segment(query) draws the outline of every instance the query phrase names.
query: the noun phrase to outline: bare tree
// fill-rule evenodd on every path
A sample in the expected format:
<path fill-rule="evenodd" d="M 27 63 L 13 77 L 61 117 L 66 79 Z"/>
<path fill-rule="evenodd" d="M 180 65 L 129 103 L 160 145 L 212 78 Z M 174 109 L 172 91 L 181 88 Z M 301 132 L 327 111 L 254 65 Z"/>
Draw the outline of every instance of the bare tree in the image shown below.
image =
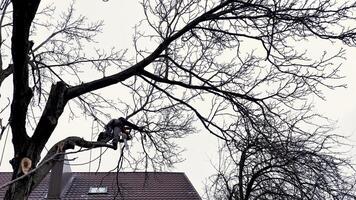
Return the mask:
<path fill-rule="evenodd" d="M 288 129 L 284 131 L 276 132 L 270 129 L 261 131 L 254 131 L 251 127 L 244 129 L 245 133 L 240 134 L 239 140 L 231 143 L 225 144 L 220 150 L 220 158 L 216 174 L 210 177 L 210 181 L 206 186 L 206 194 L 207 199 L 234 199 L 232 200 L 252 199 L 356 199 L 355 180 L 353 175 L 354 171 L 346 171 L 346 169 L 353 170 L 349 160 L 340 156 L 335 147 L 342 138 L 336 135 L 328 134 L 328 127 L 320 127 L 308 133 L 304 132 L 292 132 Z"/>
<path fill-rule="evenodd" d="M 127 118 L 147 128 L 145 132 L 135 136 L 142 145 L 142 159 L 137 157 L 134 161 L 147 167 L 170 166 L 179 160 L 175 138 L 180 138 L 195 131 L 193 121 L 199 121 L 207 131 L 225 142 L 231 159 L 237 164 L 250 165 L 236 155 L 244 155 L 257 167 L 253 170 L 265 174 L 255 178 L 252 172 L 242 170 L 242 180 L 236 194 L 241 199 L 253 197 L 258 198 L 287 197 L 291 190 L 296 190 L 300 198 L 314 197 L 310 189 L 319 177 L 327 178 L 324 182 L 337 179 L 329 170 L 340 170 L 339 158 L 327 155 L 325 143 L 327 130 L 311 118 L 319 116 L 311 113 L 308 97 L 315 96 L 322 97 L 321 88 L 338 88 L 331 80 L 339 79 L 337 62 L 343 56 L 343 49 L 333 54 L 322 51 L 318 58 L 309 55 L 303 45 L 307 40 L 318 38 L 328 41 L 340 41 L 353 47 L 356 38 L 355 27 L 349 27 L 349 21 L 354 19 L 355 3 L 342 3 L 329 0 L 305 1 L 292 0 L 278 1 L 257 0 L 245 1 L 230 0 L 220 1 L 183 0 L 179 1 L 142 1 L 145 18 L 135 30 L 134 36 L 136 59 L 132 61 L 124 56 L 125 50 L 104 54 L 97 50 L 97 58 L 88 58 L 82 51 L 83 40 L 89 42 L 100 29 L 100 24 L 85 24 L 85 17 L 75 18 L 72 9 L 60 18 L 59 23 L 53 26 L 48 37 L 41 41 L 31 41 L 30 37 L 42 23 L 35 20 L 42 12 L 37 10 L 41 0 L 13 1 L 3 1 L 3 19 L 7 16 L 5 10 L 12 6 L 8 25 L 3 21 L 2 30 L 12 26 L 11 52 L 12 61 L 1 73 L 2 80 L 12 73 L 14 90 L 11 106 L 10 123 L 15 154 L 11 162 L 13 169 L 13 181 L 6 194 L 6 199 L 25 199 L 46 175 L 56 161 L 53 156 L 77 145 L 87 149 L 109 145 L 71 137 L 57 143 L 42 161 L 40 156 L 66 106 L 76 102 L 94 120 L 105 120 L 106 110 L 114 107 Z M 129 90 L 133 96 L 131 102 L 111 102 L 95 91 L 115 84 Z M 325 191 L 330 189 L 339 192 L 344 186 L 337 187 L 333 184 L 321 184 L 317 188 L 321 197 L 335 197 L 333 192 Z M 84 80 L 81 69 L 88 69 L 92 65 L 99 76 L 94 80 Z M 148 41 L 158 46 L 151 51 L 140 46 L 142 41 Z M 288 173 L 269 172 L 275 170 L 275 163 L 286 166 Z M 296 167 L 309 162 L 303 169 L 312 170 L 305 176 Z M 41 114 L 28 120 L 28 111 L 35 109 Z M 201 109 L 201 101 L 211 102 L 209 111 Z M 251 193 L 267 185 L 268 193 Z M 31 170 L 23 179 L 24 172 L 22 163 Z M 32 134 L 27 133 L 31 122 L 33 127 Z M 276 188 L 280 182 L 286 187 Z M 310 186 L 297 188 L 298 184 Z M 282 175 L 286 177 L 283 181 L 279 179 Z"/>

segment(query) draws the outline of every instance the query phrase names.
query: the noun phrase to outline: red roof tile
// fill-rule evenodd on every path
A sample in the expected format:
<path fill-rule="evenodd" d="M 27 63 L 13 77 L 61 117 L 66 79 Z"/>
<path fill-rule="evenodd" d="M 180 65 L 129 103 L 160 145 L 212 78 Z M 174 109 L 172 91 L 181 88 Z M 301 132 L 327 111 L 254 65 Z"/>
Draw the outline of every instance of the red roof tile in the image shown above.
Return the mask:
<path fill-rule="evenodd" d="M 72 172 L 72 177 L 70 182 L 66 185 L 62 199 L 96 199 L 114 199 L 114 197 L 119 200 L 123 199 L 128 200 L 139 199 L 152 200 L 178 200 L 182 199 L 189 200 L 199 200 L 201 199 L 196 191 L 184 173 L 166 172 L 123 172 L 117 173 L 113 172 L 109 173 L 105 172 L 92 173 L 86 172 Z M 35 191 L 31 194 L 30 199 L 42 199 L 46 197 L 48 186 L 48 178 L 46 178 Z M 88 194 L 89 188 L 99 186 L 104 187 L 106 186 L 108 190 L 108 194 Z M 0 173 L 0 185 L 10 179 L 11 173 Z M 4 190 L 0 190 L 0 198 L 4 196 Z"/>

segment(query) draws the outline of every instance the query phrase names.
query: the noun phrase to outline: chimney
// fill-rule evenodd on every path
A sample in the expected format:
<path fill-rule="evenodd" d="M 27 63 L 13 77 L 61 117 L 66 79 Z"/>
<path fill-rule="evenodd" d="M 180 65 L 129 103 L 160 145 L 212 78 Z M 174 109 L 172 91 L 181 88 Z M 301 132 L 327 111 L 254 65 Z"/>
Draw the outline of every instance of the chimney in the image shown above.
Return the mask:
<path fill-rule="evenodd" d="M 66 165 L 64 165 L 65 156 L 62 156 L 58 162 L 52 167 L 49 183 L 48 190 L 47 199 L 54 200 L 60 200 L 65 188 L 68 183 L 69 185 L 72 175 L 70 166 L 68 165 L 68 161 L 66 161 Z"/>

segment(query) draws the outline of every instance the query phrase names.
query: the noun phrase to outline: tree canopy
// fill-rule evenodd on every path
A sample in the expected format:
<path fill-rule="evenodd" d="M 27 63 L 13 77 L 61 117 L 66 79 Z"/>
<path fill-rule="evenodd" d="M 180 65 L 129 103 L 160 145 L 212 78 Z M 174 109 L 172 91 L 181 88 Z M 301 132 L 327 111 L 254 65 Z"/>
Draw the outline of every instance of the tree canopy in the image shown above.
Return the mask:
<path fill-rule="evenodd" d="M 75 14 L 73 5 L 54 20 L 55 5 L 38 6 L 46 3 L 39 0 L 3 0 L 1 4 L 0 65 L 0 85 L 6 79 L 12 77 L 13 96 L 8 98 L 11 103 L 0 112 L 9 111 L 9 126 L 3 126 L 2 132 L 11 127 L 14 156 L 11 162 L 13 169 L 13 179 L 6 194 L 6 199 L 25 199 L 47 174 L 60 156 L 77 146 L 82 150 L 100 147 L 115 148 L 110 144 L 88 141 L 74 135 L 60 141 L 49 150 L 44 158 L 40 156 L 66 108 L 73 115 L 83 114 L 89 117 L 88 126 L 93 121 L 101 126 L 112 117 L 108 113 L 116 113 L 136 124 L 145 127 L 143 132 L 136 132 L 134 136 L 141 149 L 139 154 L 127 158 L 127 162 L 147 167 L 171 166 L 180 161 L 179 148 L 174 139 L 196 133 L 198 124 L 202 126 L 205 132 L 219 138 L 222 143 L 221 154 L 222 163 L 212 183 L 210 197 L 220 199 L 355 199 L 354 180 L 346 175 L 344 169 L 351 167 L 349 161 L 335 154 L 332 147 L 340 137 L 334 134 L 330 126 L 321 115 L 312 111 L 313 103 L 310 98 L 323 98 L 322 90 L 343 87 L 335 81 L 340 80 L 339 65 L 345 50 L 333 51 L 320 48 L 320 52 L 311 54 L 306 45 L 308 41 L 317 39 L 327 42 L 336 42 L 355 47 L 356 37 L 354 18 L 356 3 L 327 0 L 283 0 L 279 1 L 267 0 L 220 0 L 140 1 L 144 18 L 133 30 L 133 56 L 128 55 L 126 50 L 115 48 L 109 50 L 89 49 L 95 42 L 95 36 L 102 31 L 103 22 L 88 22 L 85 17 Z M 118 92 L 128 92 L 130 97 L 109 98 L 99 91 L 110 86 L 117 87 Z M 46 37 L 35 37 L 45 32 Z M 24 172 L 24 166 L 30 170 Z"/>

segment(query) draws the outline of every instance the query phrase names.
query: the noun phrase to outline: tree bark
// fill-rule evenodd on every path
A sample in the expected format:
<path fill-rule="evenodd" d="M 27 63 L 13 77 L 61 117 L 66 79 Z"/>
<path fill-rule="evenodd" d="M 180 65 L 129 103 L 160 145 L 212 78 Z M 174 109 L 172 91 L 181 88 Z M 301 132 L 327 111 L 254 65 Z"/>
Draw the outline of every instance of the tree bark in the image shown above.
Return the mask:
<path fill-rule="evenodd" d="M 13 100 L 11 105 L 10 124 L 12 131 L 12 139 L 14 150 L 14 158 L 10 161 L 13 168 L 13 173 L 12 180 L 22 175 L 23 173 L 20 166 L 21 161 L 25 158 L 33 159 L 34 155 L 38 154 L 31 146 L 31 142 L 26 130 L 26 116 L 29 103 L 33 95 L 32 91 L 29 87 L 28 68 L 28 53 L 30 48 L 28 39 L 29 37 L 30 27 L 39 6 L 40 0 L 29 0 L 25 1 L 21 0 L 12 0 L 13 10 L 13 26 L 11 50 L 13 63 L 13 86 L 14 84 Z M 5 199 L 26 199 L 30 193 L 31 177 L 27 177 L 10 186 L 5 195 Z M 33 167 L 33 163 L 32 165 L 29 167 Z"/>

